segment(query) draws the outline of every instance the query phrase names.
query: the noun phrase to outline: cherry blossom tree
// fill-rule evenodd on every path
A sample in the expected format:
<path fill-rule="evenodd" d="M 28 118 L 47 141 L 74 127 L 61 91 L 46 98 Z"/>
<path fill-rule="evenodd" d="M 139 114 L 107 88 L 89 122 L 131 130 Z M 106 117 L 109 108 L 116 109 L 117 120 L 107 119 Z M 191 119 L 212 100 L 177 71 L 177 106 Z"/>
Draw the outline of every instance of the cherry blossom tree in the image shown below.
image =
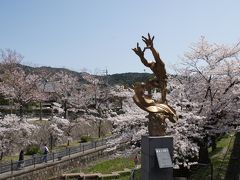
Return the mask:
<path fill-rule="evenodd" d="M 64 111 L 64 118 L 67 118 L 67 111 L 69 107 L 69 102 L 74 98 L 75 100 L 75 97 L 73 97 L 73 93 L 77 88 L 79 84 L 78 79 L 77 77 L 70 74 L 64 71 L 60 71 L 62 72 L 58 72 L 52 77 L 51 81 L 54 83 L 55 91 L 59 97 L 62 102 Z"/>
<path fill-rule="evenodd" d="M 15 102 L 19 104 L 19 109 L 20 115 L 22 118 L 23 112 L 23 107 L 28 103 L 36 100 L 42 98 L 42 94 L 40 93 L 39 92 L 37 85 L 40 80 L 41 80 L 41 76 L 38 75 L 32 72 L 31 71 L 27 72 L 23 69 L 20 63 L 23 57 L 14 51 L 10 50 L 5 50 L 7 51 L 1 51 L 1 62 L 0 66 L 1 72 L 1 82 L 0 91 L 5 97 L 13 99 Z"/>
<path fill-rule="evenodd" d="M 220 134 L 226 132 L 230 129 L 233 120 L 235 120 L 231 114 L 235 114 L 235 116 L 239 117 L 239 100 L 240 94 L 239 90 L 240 78 L 240 62 L 239 58 L 240 46 L 239 42 L 231 46 L 222 45 L 210 43 L 203 37 L 198 42 L 192 45 L 189 52 L 185 53 L 183 59 L 183 68 L 178 69 L 178 75 L 176 78 L 182 87 L 181 95 L 190 102 L 198 103 L 198 109 L 196 115 L 205 116 L 204 123 L 202 124 L 204 131 L 201 132 L 211 136 L 213 144 L 217 144 L 215 142 L 216 134 Z"/>
<path fill-rule="evenodd" d="M 84 101 L 87 108 L 90 108 L 95 111 L 98 115 L 97 119 L 96 117 L 96 121 L 98 124 L 98 134 L 99 138 L 101 135 L 101 131 L 102 123 L 103 119 L 106 119 L 107 115 L 107 111 L 109 110 L 109 99 L 112 97 L 109 92 L 110 92 L 110 88 L 108 84 L 108 79 L 107 70 L 103 72 L 104 71 L 99 71 L 96 71 L 95 75 L 90 75 L 85 73 L 84 77 L 82 77 L 90 83 L 87 85 L 88 89 L 86 92 L 87 92 L 85 95 L 85 101 Z M 88 100 L 86 98 L 87 96 Z"/>
<path fill-rule="evenodd" d="M 35 139 L 31 138 L 34 133 L 38 128 L 34 125 L 26 121 L 26 119 L 22 120 L 17 116 L 15 115 L 6 115 L 3 120 L 0 121 L 0 146 L 4 155 L 8 155 L 20 150 L 21 149 L 26 147 L 30 144 L 35 143 Z"/>
<path fill-rule="evenodd" d="M 68 134 L 68 128 L 73 124 L 66 119 L 54 116 L 51 120 L 52 121 L 47 121 L 43 123 L 37 125 L 38 128 L 34 133 L 32 137 L 33 137 L 39 146 L 40 147 L 44 145 L 46 143 L 50 145 L 50 149 L 52 149 L 54 145 L 65 143 L 67 142 Z"/>

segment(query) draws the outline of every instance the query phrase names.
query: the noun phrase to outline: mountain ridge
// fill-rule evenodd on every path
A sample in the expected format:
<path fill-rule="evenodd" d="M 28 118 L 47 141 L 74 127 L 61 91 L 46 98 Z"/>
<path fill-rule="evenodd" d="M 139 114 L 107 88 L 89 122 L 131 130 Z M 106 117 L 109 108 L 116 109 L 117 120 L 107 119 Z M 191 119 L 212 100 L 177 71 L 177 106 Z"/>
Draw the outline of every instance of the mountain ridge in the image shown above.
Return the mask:
<path fill-rule="evenodd" d="M 36 72 L 41 71 L 45 71 L 54 73 L 62 71 L 68 73 L 72 74 L 72 75 L 76 76 L 80 79 L 84 79 L 83 76 L 84 75 L 89 75 L 93 76 L 97 78 L 103 77 L 107 78 L 109 85 L 120 85 L 131 86 L 138 82 L 142 82 L 147 81 L 145 80 L 153 77 L 153 74 L 147 73 L 129 72 L 123 73 L 119 73 L 108 75 L 97 75 L 91 74 L 87 72 L 79 72 L 75 71 L 65 68 L 59 68 L 47 66 L 36 67 L 32 67 L 27 65 L 20 65 L 24 70 L 29 72 L 34 71 Z"/>

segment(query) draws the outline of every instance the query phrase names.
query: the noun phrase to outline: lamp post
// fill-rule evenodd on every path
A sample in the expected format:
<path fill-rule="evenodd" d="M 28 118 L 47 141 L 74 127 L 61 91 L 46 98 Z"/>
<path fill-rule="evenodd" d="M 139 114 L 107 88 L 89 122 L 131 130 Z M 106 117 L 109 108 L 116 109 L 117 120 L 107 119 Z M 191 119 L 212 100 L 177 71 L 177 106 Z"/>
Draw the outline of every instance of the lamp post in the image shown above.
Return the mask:
<path fill-rule="evenodd" d="M 39 120 L 42 120 L 42 101 L 41 98 L 39 103 L 40 109 L 40 115 Z M 42 93 L 46 92 L 45 91 L 46 85 L 48 81 L 48 80 L 44 78 L 43 81 L 43 86 Z"/>

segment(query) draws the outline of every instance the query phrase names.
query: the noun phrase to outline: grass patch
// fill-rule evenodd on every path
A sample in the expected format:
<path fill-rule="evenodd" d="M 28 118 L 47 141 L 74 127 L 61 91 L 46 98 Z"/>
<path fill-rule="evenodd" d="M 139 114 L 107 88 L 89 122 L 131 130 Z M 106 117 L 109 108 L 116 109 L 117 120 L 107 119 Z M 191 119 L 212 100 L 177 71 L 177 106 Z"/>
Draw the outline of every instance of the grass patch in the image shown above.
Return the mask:
<path fill-rule="evenodd" d="M 212 152 L 209 152 L 209 154 L 213 167 L 213 179 L 224 179 L 226 171 L 227 171 L 229 160 L 232 152 L 234 140 L 235 140 L 235 136 L 231 135 L 227 135 L 217 142 L 217 147 L 216 151 Z M 192 180 L 203 180 L 210 179 L 211 177 L 211 166 L 209 165 L 199 169 L 199 170 L 189 178 Z M 230 147 L 229 145 L 230 142 Z"/>
<path fill-rule="evenodd" d="M 91 166 L 87 168 L 82 170 L 85 173 L 101 173 L 106 174 L 111 173 L 115 171 L 120 171 L 125 169 L 126 168 L 132 169 L 134 167 L 134 163 L 132 159 L 128 158 L 115 158 L 117 159 L 113 159 L 101 162 L 93 166 Z"/>
<path fill-rule="evenodd" d="M 49 121 L 47 120 L 33 120 L 35 121 L 30 121 L 31 124 L 38 125 L 42 125 L 49 124 Z"/>
<path fill-rule="evenodd" d="M 3 158 L 0 162 L 3 163 L 9 163 L 12 161 L 10 160 L 17 161 L 18 161 L 19 157 L 19 155 L 15 155 L 11 156 L 3 156 Z M 32 156 L 30 155 L 24 155 L 24 160 L 30 159 Z"/>
<path fill-rule="evenodd" d="M 57 152 L 61 150 L 63 150 L 67 148 L 80 146 L 80 145 L 79 141 L 75 140 L 77 141 L 71 141 L 69 144 L 69 146 L 67 146 L 67 143 L 62 144 L 54 147 L 53 148 L 52 152 Z"/>
<path fill-rule="evenodd" d="M 79 169 L 81 168 L 77 168 L 75 169 L 70 171 L 70 173 L 74 173 L 83 172 L 87 174 L 90 173 L 95 173 L 110 174 L 113 172 L 119 171 L 123 171 L 125 168 L 132 169 L 135 167 L 132 157 L 122 157 L 118 158 L 109 160 L 104 160 L 94 165 L 91 165 L 85 168 Z M 130 172 L 122 172 L 124 173 L 120 173 L 119 172 L 120 176 L 118 179 L 123 180 L 129 180 L 130 174 Z M 135 180 L 140 180 L 140 170 L 136 170 L 135 173 Z M 105 177 L 104 179 L 106 179 Z M 111 177 L 110 179 L 112 179 Z"/>
<path fill-rule="evenodd" d="M 67 143 L 62 144 L 54 147 L 53 148 L 52 152 L 57 152 L 61 150 L 63 150 L 67 148 L 76 147 L 81 145 L 79 144 L 84 144 L 80 141 L 82 140 L 73 140 L 75 141 L 71 141 L 70 140 L 69 145 L 68 147 Z M 90 138 L 92 139 L 87 142 L 95 141 L 99 140 L 99 138 L 93 137 Z"/>

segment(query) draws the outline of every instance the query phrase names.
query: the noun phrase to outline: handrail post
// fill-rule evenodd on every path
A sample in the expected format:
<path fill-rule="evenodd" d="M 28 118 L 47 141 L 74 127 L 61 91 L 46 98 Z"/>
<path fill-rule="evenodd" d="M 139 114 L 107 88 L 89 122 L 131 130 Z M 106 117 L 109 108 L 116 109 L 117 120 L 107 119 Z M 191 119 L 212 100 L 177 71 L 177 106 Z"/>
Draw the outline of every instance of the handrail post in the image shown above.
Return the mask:
<path fill-rule="evenodd" d="M 213 180 L 213 164 L 214 163 L 210 162 L 211 170 L 211 180 Z"/>
<path fill-rule="evenodd" d="M 70 150 L 72 149 L 68 148 L 68 153 L 70 158 Z"/>
<path fill-rule="evenodd" d="M 36 165 L 35 161 L 36 159 L 35 160 L 35 155 L 33 155 L 33 164 L 35 169 L 35 163 Z"/>
<path fill-rule="evenodd" d="M 96 149 L 97 141 L 95 141 L 95 151 Z"/>
<path fill-rule="evenodd" d="M 13 160 L 11 158 L 11 174 L 13 174 Z"/>
<path fill-rule="evenodd" d="M 54 153 L 53 151 L 52 155 L 53 163 L 54 161 Z"/>
<path fill-rule="evenodd" d="M 84 143 L 82 147 L 83 147 L 83 154 L 84 152 Z"/>

